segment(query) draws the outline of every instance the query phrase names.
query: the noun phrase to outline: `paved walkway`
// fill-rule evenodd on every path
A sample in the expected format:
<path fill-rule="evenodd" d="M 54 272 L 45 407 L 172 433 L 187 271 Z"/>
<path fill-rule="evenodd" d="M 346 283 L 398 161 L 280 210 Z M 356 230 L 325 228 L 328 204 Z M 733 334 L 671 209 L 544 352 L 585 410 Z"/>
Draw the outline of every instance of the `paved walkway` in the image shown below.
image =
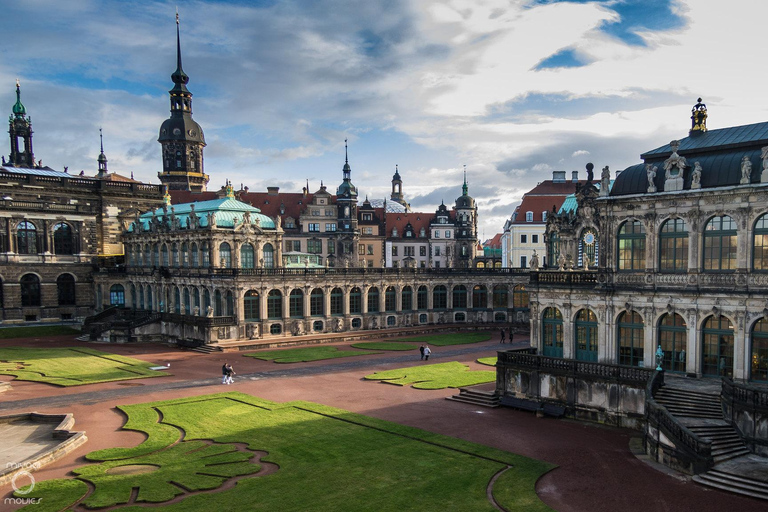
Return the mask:
<path fill-rule="evenodd" d="M 0 467 L 5 468 L 11 465 L 19 465 L 35 456 L 60 444 L 63 439 L 54 439 L 52 434 L 58 423 L 42 423 L 26 420 L 15 420 L 8 422 L 0 422 L 0 459 Z"/>

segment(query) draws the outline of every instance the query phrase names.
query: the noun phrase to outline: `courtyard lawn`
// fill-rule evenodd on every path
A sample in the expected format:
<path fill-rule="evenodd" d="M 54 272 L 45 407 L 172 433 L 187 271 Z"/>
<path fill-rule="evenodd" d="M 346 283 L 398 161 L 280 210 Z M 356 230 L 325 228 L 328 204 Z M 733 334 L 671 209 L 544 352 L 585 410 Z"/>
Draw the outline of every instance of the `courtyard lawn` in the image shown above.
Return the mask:
<path fill-rule="evenodd" d="M 366 376 L 366 380 L 380 380 L 384 382 L 403 386 L 411 384 L 418 389 L 433 389 L 456 388 L 496 381 L 496 372 L 483 370 L 475 371 L 470 371 L 468 366 L 458 362 L 443 363 L 417 366 L 399 369 L 382 371 Z"/>
<path fill-rule="evenodd" d="M 478 357 L 477 362 L 484 365 L 492 366 L 495 366 L 497 362 L 497 356 L 490 356 L 492 357 L 479 358 Z"/>
<path fill-rule="evenodd" d="M 399 339 L 394 341 L 400 342 L 420 344 L 425 344 L 437 346 L 445 346 L 476 343 L 491 340 L 491 332 L 470 332 L 468 333 L 455 333 L 437 334 L 404 339 Z"/>
<path fill-rule="evenodd" d="M 32 338 L 53 336 L 81 334 L 81 331 L 68 326 L 58 325 L 52 326 L 38 326 L 10 327 L 0 329 L 0 339 Z"/>
<path fill-rule="evenodd" d="M 119 510 L 135 512 L 147 510 L 141 505 L 154 504 L 169 512 L 249 511 L 306 510 L 332 512 L 366 510 L 389 511 L 496 511 L 486 492 L 493 476 L 499 474 L 490 491 L 502 510 L 550 511 L 535 494 L 535 481 L 554 466 L 543 462 L 487 447 L 309 402 L 274 403 L 241 393 L 223 393 L 212 395 L 119 407 L 128 417 L 127 428 L 147 433 L 148 439 L 136 447 L 107 449 L 89 454 L 88 460 L 100 462 L 73 470 L 74 478 L 38 482 L 25 498 L 41 498 L 40 502 L 23 508 L 29 512 L 52 512 L 66 508 L 123 506 Z"/>
<path fill-rule="evenodd" d="M 148 369 L 155 364 L 136 359 L 85 348 L 54 348 L 48 349 L 17 347 L 0 348 L 0 374 L 11 375 L 20 380 L 39 382 L 62 386 L 73 386 L 103 382 L 164 376 L 170 374 Z"/>
<path fill-rule="evenodd" d="M 301 348 L 269 351 L 263 351 L 246 354 L 243 355 L 263 360 L 272 360 L 276 363 L 288 363 L 305 362 L 348 357 L 367 355 L 381 352 L 359 351 L 353 351 L 349 350 L 341 351 L 337 347 L 321 346 L 315 347 L 305 347 Z"/>
<path fill-rule="evenodd" d="M 419 346 L 417 344 L 397 342 L 363 342 L 350 345 L 353 348 L 371 350 L 396 351 L 400 351 L 417 350 Z"/>

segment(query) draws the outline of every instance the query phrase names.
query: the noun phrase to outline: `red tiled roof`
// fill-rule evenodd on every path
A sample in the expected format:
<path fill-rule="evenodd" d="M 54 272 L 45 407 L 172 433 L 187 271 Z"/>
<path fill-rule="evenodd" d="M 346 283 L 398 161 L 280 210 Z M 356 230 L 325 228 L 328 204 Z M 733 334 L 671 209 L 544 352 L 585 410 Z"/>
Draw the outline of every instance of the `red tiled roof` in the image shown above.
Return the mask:
<path fill-rule="evenodd" d="M 410 223 L 413 229 L 415 237 L 419 237 L 420 230 L 424 227 L 425 233 L 425 238 L 429 236 L 429 225 L 430 221 L 434 216 L 434 214 L 421 212 L 412 212 L 408 213 L 386 213 L 386 222 L 387 238 L 392 237 L 392 229 L 397 227 L 397 238 L 402 238 L 407 224 Z"/>
<path fill-rule="evenodd" d="M 532 224 L 526 221 L 526 212 L 533 212 L 533 223 L 542 223 L 542 212 L 546 211 L 549 216 L 554 206 L 555 210 L 559 210 L 565 199 L 566 195 L 527 196 L 526 194 L 518 210 L 516 219 L 511 224 Z"/>
<path fill-rule="evenodd" d="M 575 182 L 569 180 L 562 182 L 554 182 L 551 180 L 545 180 L 538 184 L 538 185 L 524 195 L 566 195 L 574 193 L 576 188 L 576 184 L 578 183 L 582 185 L 586 184 L 586 180 L 582 180 Z"/>
<path fill-rule="evenodd" d="M 493 236 L 494 237 L 487 241 L 484 245 L 484 247 L 487 247 L 496 249 L 500 249 L 501 247 L 501 240 L 502 234 L 498 233 Z"/>

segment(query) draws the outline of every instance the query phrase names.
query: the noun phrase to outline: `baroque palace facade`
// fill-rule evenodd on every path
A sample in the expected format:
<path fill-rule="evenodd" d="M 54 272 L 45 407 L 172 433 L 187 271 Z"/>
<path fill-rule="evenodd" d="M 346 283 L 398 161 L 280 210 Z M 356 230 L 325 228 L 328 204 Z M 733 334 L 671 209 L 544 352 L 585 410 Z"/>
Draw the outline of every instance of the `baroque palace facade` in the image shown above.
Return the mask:
<path fill-rule="evenodd" d="M 653 367 L 658 346 L 663 352 L 662 367 L 668 372 L 707 377 L 725 376 L 740 380 L 768 381 L 768 122 L 707 131 L 707 109 L 700 101 L 692 110 L 692 126 L 688 137 L 642 154 L 643 163 L 624 169 L 611 185 L 608 167 L 604 167 L 598 188 L 593 183 L 591 163 L 588 167 L 589 180 L 547 220 L 547 267 L 531 274 L 531 342 L 543 355 L 636 366 Z"/>

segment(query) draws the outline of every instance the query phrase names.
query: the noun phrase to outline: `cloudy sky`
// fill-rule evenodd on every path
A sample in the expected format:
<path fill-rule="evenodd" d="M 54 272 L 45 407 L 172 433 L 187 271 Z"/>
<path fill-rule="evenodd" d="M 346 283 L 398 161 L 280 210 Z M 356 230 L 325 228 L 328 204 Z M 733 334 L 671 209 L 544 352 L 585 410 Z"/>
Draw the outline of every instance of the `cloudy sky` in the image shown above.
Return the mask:
<path fill-rule="evenodd" d="M 499 231 L 523 193 L 558 170 L 583 172 L 587 161 L 616 171 L 638 162 L 640 153 L 687 135 L 691 107 L 700 95 L 709 106 L 709 129 L 768 120 L 764 54 L 768 3 L 757 0 L 440 0 L 210 0 L 206 1 L 1 0 L 0 106 L 11 112 L 17 77 L 22 82 L 22 99 L 33 121 L 35 154 L 46 165 L 94 174 L 99 150 L 99 127 L 103 127 L 110 171 L 157 183 L 161 167 L 158 128 L 169 112 L 170 75 L 175 68 L 175 8 L 180 8 L 183 68 L 190 77 L 194 117 L 206 132 L 205 170 L 211 176 L 210 189 L 219 188 L 227 179 L 257 191 L 276 184 L 284 191 L 299 191 L 307 179 L 313 192 L 323 180 L 331 189 L 339 184 L 347 137 L 353 182 L 368 197 L 388 197 L 395 165 L 399 165 L 406 196 L 416 210 L 433 211 L 442 199 L 450 205 L 461 192 L 462 170 L 466 164 L 470 192 L 478 201 L 483 234 L 488 238 Z"/>

